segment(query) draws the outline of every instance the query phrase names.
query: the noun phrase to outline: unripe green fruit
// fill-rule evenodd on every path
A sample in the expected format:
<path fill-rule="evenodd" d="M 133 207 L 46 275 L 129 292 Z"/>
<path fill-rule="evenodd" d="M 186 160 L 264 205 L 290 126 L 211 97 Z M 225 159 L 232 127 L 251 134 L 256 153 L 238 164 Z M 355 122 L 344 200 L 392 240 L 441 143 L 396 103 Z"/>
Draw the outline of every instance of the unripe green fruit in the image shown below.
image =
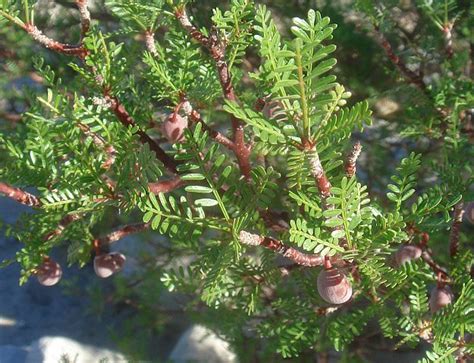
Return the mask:
<path fill-rule="evenodd" d="M 331 304 L 341 304 L 347 302 L 351 298 L 352 294 L 352 287 L 346 276 L 339 269 L 335 268 L 323 269 L 318 276 L 317 283 L 317 288 L 320 295 L 325 301 Z"/>
<path fill-rule="evenodd" d="M 126 258 L 123 254 L 116 252 L 111 252 L 111 253 L 99 255 L 94 258 L 94 270 L 97 276 L 103 278 L 107 278 L 114 274 L 114 273 L 118 272 L 122 269 L 125 262 Z"/>
<path fill-rule="evenodd" d="M 172 143 L 179 142 L 183 141 L 184 137 L 184 129 L 188 127 L 188 119 L 185 117 L 183 117 L 176 113 L 171 113 L 163 123 L 162 128 L 162 132 L 167 139 Z"/>
<path fill-rule="evenodd" d="M 449 287 L 445 286 L 446 287 L 435 287 L 431 292 L 429 302 L 430 309 L 433 314 L 447 305 L 451 304 L 454 297 L 453 293 Z"/>
<path fill-rule="evenodd" d="M 62 276 L 62 270 L 60 265 L 56 262 L 48 258 L 42 265 L 38 267 L 36 274 L 39 283 L 44 286 L 52 286 L 58 283 Z"/>
<path fill-rule="evenodd" d="M 400 266 L 406 263 L 417 259 L 421 257 L 422 253 L 422 249 L 420 247 L 413 245 L 403 245 L 396 251 L 395 256 L 395 262 L 397 266 Z"/>

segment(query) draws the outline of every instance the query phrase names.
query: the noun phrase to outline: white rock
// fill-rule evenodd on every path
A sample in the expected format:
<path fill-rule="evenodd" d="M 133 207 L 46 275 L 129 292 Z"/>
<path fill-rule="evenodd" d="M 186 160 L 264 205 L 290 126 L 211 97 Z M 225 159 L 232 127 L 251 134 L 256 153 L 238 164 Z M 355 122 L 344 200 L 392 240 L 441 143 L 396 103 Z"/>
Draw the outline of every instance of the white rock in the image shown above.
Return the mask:
<path fill-rule="evenodd" d="M 32 343 L 25 361 L 27 363 L 56 363 L 65 361 L 64 358 L 71 362 L 78 363 L 114 363 L 129 362 L 122 354 L 107 349 L 103 349 L 83 344 L 65 337 L 46 336 Z"/>
<path fill-rule="evenodd" d="M 200 325 L 194 325 L 185 332 L 180 338 L 178 342 L 175 346 L 169 357 L 169 361 L 177 363 L 192 362 L 221 363 L 231 363 L 237 361 L 236 356 L 230 349 L 229 344 L 210 330 Z"/>

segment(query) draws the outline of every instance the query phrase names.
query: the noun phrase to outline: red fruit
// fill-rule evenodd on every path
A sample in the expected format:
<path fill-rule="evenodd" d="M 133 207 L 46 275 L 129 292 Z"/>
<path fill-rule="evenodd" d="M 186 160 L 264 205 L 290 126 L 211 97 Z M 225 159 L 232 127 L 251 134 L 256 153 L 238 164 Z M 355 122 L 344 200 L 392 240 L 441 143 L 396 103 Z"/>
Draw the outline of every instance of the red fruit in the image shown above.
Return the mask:
<path fill-rule="evenodd" d="M 46 286 L 52 286 L 58 283 L 62 276 L 62 270 L 60 265 L 56 262 L 51 259 L 48 259 L 43 262 L 43 264 L 37 268 L 36 276 L 40 284 Z"/>
<path fill-rule="evenodd" d="M 333 304 L 341 304 L 348 301 L 352 295 L 352 288 L 350 283 L 347 278 L 339 269 L 335 268 L 329 268 L 321 271 L 318 277 L 317 282 L 317 288 L 320 295 L 326 302 Z"/>
<path fill-rule="evenodd" d="M 106 278 L 121 270 L 127 258 L 123 254 L 116 252 L 111 252 L 111 253 L 99 255 L 94 258 L 94 270 L 97 276 L 102 278 Z"/>
<path fill-rule="evenodd" d="M 162 132 L 167 139 L 172 143 L 179 142 L 183 141 L 184 137 L 184 130 L 188 125 L 188 119 L 185 117 L 183 117 L 176 113 L 172 113 L 163 123 L 162 128 Z"/>
<path fill-rule="evenodd" d="M 429 302 L 430 309 L 433 314 L 447 305 L 451 304 L 454 297 L 453 293 L 449 287 L 445 286 L 446 287 L 435 287 L 431 292 Z"/>
<path fill-rule="evenodd" d="M 464 215 L 467 220 L 472 224 L 474 224 L 474 202 L 469 202 L 464 209 Z"/>
<path fill-rule="evenodd" d="M 395 262 L 397 266 L 400 266 L 407 262 L 415 260 L 421 257 L 422 251 L 423 250 L 419 247 L 414 245 L 401 245 L 395 254 Z"/>

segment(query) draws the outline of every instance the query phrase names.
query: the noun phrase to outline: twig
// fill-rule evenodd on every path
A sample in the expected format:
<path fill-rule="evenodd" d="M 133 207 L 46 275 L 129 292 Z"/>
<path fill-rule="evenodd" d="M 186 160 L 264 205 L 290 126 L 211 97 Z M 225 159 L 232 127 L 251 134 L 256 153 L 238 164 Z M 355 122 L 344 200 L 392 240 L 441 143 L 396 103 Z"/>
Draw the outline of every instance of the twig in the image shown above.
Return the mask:
<path fill-rule="evenodd" d="M 145 44 L 148 51 L 154 56 L 158 56 L 158 52 L 156 48 L 154 36 L 154 34 L 152 30 L 147 30 L 145 33 Z"/>
<path fill-rule="evenodd" d="M 352 151 L 349 156 L 345 167 L 346 172 L 346 176 L 350 178 L 354 176 L 356 172 L 357 167 L 356 164 L 357 160 L 360 155 L 362 148 L 361 144 L 358 140 L 354 145 Z"/>
<path fill-rule="evenodd" d="M 141 142 L 149 145 L 151 150 L 155 152 L 157 158 L 163 163 L 167 170 L 174 174 L 177 174 L 177 170 L 176 168 L 177 164 L 176 161 L 166 154 L 164 150 L 144 131 L 140 129 L 136 132 L 140 137 Z M 104 90 L 104 96 L 106 100 L 109 104 L 111 109 L 118 119 L 124 126 L 128 127 L 137 125 L 132 117 L 125 108 L 123 104 L 119 101 L 117 97 L 110 95 L 108 90 Z"/>
<path fill-rule="evenodd" d="M 143 231 L 149 228 L 151 224 L 149 223 L 137 223 L 123 226 L 112 232 L 102 237 L 95 239 L 93 243 L 94 247 L 99 248 L 104 245 L 113 243 L 131 234 L 138 233 Z"/>
<path fill-rule="evenodd" d="M 179 188 L 184 185 L 185 185 L 185 181 L 184 181 L 178 177 L 176 177 L 176 178 L 168 180 L 150 183 L 149 182 L 148 187 L 152 193 L 156 194 L 161 193 L 167 193 Z"/>
<path fill-rule="evenodd" d="M 444 35 L 445 47 L 445 51 L 448 59 L 450 59 L 454 56 L 453 43 L 452 32 L 454 24 L 453 22 L 450 22 L 445 25 L 444 25 L 442 30 Z"/>
<path fill-rule="evenodd" d="M 83 131 L 85 135 L 92 138 L 95 145 L 103 149 L 107 155 L 107 158 L 102 165 L 102 169 L 109 170 L 114 163 L 116 158 L 116 151 L 113 145 L 108 145 L 103 138 L 99 135 L 91 131 L 87 125 L 78 122 L 78 127 Z"/>
<path fill-rule="evenodd" d="M 78 8 L 80 16 L 81 26 L 81 42 L 83 41 L 82 40 L 86 35 L 89 30 L 90 27 L 91 17 L 90 13 L 88 9 L 88 0 L 76 0 L 76 4 Z"/>
<path fill-rule="evenodd" d="M 63 54 L 80 57 L 82 60 L 87 54 L 87 50 L 81 45 L 72 45 L 64 43 L 59 42 L 50 38 L 44 34 L 35 25 L 31 24 L 25 24 L 24 29 L 33 39 L 47 48 Z"/>
<path fill-rule="evenodd" d="M 57 236 L 61 235 L 67 226 L 81 217 L 80 214 L 74 213 L 73 214 L 69 214 L 62 218 L 59 223 L 57 228 L 54 230 L 46 234 L 42 239 L 46 242 Z"/>
<path fill-rule="evenodd" d="M 0 194 L 4 194 L 5 196 L 10 198 L 24 205 L 32 207 L 40 207 L 42 204 L 40 200 L 34 195 L 15 187 L 3 182 L 0 182 Z"/>
<path fill-rule="evenodd" d="M 375 33 L 377 37 L 380 44 L 384 50 L 387 56 L 390 60 L 400 71 L 408 81 L 417 87 L 431 99 L 431 95 L 425 83 L 420 75 L 410 70 L 404 62 L 395 54 L 392 46 L 380 29 L 377 25 L 374 25 Z"/>
<path fill-rule="evenodd" d="M 455 206 L 453 214 L 453 220 L 450 233 L 449 244 L 449 248 L 450 256 L 453 257 L 457 254 L 459 246 L 460 228 L 464 212 L 463 206 L 463 202 L 458 202 Z"/>
<path fill-rule="evenodd" d="M 327 204 L 326 200 L 330 195 L 331 184 L 327 177 L 325 173 L 315 146 L 313 146 L 309 151 L 309 159 L 311 175 L 315 178 L 316 184 L 319 190 L 324 207 L 327 208 Z"/>
<path fill-rule="evenodd" d="M 188 100 L 184 100 L 182 104 L 182 108 L 184 112 L 191 122 L 198 123 L 202 124 L 202 129 L 206 131 L 215 141 L 221 144 L 234 152 L 235 146 L 234 142 L 219 132 L 213 129 L 204 122 L 199 112 L 193 108 Z"/>
<path fill-rule="evenodd" d="M 297 264 L 304 266 L 312 267 L 317 266 L 322 266 L 324 262 L 324 258 L 320 255 L 316 254 L 307 254 L 285 245 L 284 243 L 278 240 L 271 237 L 265 237 L 250 233 L 245 231 L 241 231 L 239 237 L 240 242 L 247 245 L 259 246 L 263 246 L 278 253 L 291 260 Z"/>
<path fill-rule="evenodd" d="M 211 56 L 215 62 L 220 82 L 224 96 L 227 100 L 233 101 L 237 101 L 232 83 L 230 72 L 225 57 L 225 44 L 219 38 L 216 32 L 213 31 L 209 37 L 200 32 L 191 22 L 187 14 L 184 6 L 180 6 L 175 9 L 175 16 L 185 30 L 196 40 L 209 50 Z M 251 169 L 250 162 L 250 147 L 245 144 L 243 124 L 233 116 L 231 117 L 233 132 L 234 151 L 242 174 L 248 181 L 250 178 L 250 173 Z"/>

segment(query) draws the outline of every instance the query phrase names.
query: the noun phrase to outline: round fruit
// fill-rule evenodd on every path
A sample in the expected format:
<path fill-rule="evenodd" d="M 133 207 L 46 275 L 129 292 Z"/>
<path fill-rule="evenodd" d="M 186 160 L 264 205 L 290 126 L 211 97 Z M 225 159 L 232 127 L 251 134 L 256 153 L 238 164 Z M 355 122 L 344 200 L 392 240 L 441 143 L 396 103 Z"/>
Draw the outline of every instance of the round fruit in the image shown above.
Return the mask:
<path fill-rule="evenodd" d="M 173 113 L 167 117 L 162 126 L 162 131 L 164 135 L 169 141 L 174 143 L 183 141 L 184 137 L 184 130 L 188 125 L 188 119 L 185 117 L 183 117 L 176 113 Z"/>
<path fill-rule="evenodd" d="M 121 270 L 127 258 L 124 255 L 117 252 L 111 252 L 111 253 L 99 255 L 94 258 L 94 270 L 97 276 L 102 278 L 106 278 Z"/>
<path fill-rule="evenodd" d="M 435 287 L 431 292 L 429 303 L 430 309 L 432 313 L 436 312 L 452 302 L 454 295 L 449 287 L 445 286 L 446 287 Z"/>
<path fill-rule="evenodd" d="M 326 302 L 333 304 L 341 304 L 347 302 L 351 298 L 352 294 L 352 288 L 347 278 L 339 269 L 335 268 L 329 268 L 321 271 L 318 277 L 317 282 L 317 288 L 320 295 Z"/>
<path fill-rule="evenodd" d="M 397 266 L 401 266 L 407 262 L 415 260 L 421 257 L 422 253 L 422 249 L 420 247 L 413 245 L 404 245 L 399 248 L 395 254 L 395 262 Z"/>
<path fill-rule="evenodd" d="M 464 209 L 464 215 L 467 220 L 472 224 L 474 224 L 474 202 L 469 202 Z"/>
<path fill-rule="evenodd" d="M 62 270 L 60 265 L 56 262 L 51 259 L 46 259 L 42 265 L 38 267 L 36 274 L 38 280 L 41 285 L 48 286 L 52 286 L 58 283 L 62 276 Z"/>

